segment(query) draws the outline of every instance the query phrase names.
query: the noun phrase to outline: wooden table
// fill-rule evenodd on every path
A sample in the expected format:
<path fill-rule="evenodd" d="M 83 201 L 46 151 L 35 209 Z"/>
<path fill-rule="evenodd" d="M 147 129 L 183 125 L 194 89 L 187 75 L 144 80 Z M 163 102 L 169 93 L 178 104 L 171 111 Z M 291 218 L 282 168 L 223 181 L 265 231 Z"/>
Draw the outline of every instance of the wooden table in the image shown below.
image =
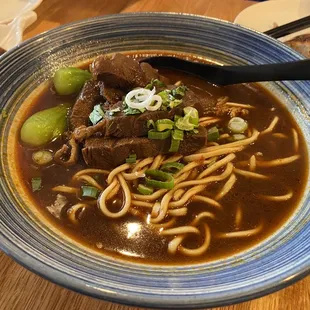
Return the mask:
<path fill-rule="evenodd" d="M 205 15 L 233 21 L 236 15 L 242 10 L 256 2 L 241 0 L 133 0 L 129 1 L 123 0 L 44 0 L 37 10 L 38 20 L 25 32 L 25 39 L 62 24 L 95 16 L 123 12 L 146 11 L 181 12 Z M 94 310 L 137 310 L 138 308 L 123 306 L 97 300 L 75 293 L 51 283 L 28 271 L 0 252 L 0 310 Z M 274 294 L 242 304 L 216 309 L 227 310 L 305 310 L 310 308 L 310 276 L 292 286 Z"/>

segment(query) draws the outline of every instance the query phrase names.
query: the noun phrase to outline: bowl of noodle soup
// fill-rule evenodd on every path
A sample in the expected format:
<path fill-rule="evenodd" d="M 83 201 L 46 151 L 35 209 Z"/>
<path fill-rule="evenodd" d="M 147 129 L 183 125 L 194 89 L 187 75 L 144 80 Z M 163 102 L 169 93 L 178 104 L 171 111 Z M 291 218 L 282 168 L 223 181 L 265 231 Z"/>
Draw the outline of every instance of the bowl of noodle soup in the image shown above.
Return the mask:
<path fill-rule="evenodd" d="M 169 55 L 197 61 L 231 65 L 257 64 L 294 61 L 303 58 L 298 53 L 267 36 L 227 22 L 197 16 L 161 13 L 139 13 L 101 17 L 62 26 L 27 41 L 0 58 L 1 85 L 0 104 L 3 112 L 0 122 L 1 137 L 0 248 L 27 268 L 56 283 L 87 295 L 119 303 L 149 307 L 182 309 L 220 306 L 258 297 L 282 288 L 307 275 L 309 271 L 310 246 L 307 241 L 310 234 L 309 207 L 310 83 L 306 81 L 276 82 L 218 87 L 180 71 L 165 68 L 143 69 L 143 58 L 155 55 Z M 23 125 L 38 113 L 55 109 L 69 112 L 69 130 L 46 144 L 29 146 L 35 134 L 23 134 Z M 58 94 L 55 71 L 73 66 L 93 76 L 84 83 L 80 95 Z M 114 85 L 103 86 L 98 81 L 106 83 L 103 67 L 108 61 L 113 74 L 118 62 L 141 70 L 144 81 L 117 81 L 118 88 L 112 95 L 122 97 L 121 104 L 107 93 Z M 146 101 L 147 95 L 153 98 L 142 112 L 131 107 Z M 169 97 L 169 108 L 154 111 L 155 101 L 164 106 L 166 93 Z M 79 108 L 87 106 L 88 100 L 94 100 L 90 110 L 80 112 Z M 38 164 L 44 154 L 50 161 L 43 167 Z M 134 102 L 132 91 L 145 99 Z M 106 117 L 98 116 L 98 109 L 105 109 Z M 157 78 L 151 80 L 146 72 L 152 72 Z"/>

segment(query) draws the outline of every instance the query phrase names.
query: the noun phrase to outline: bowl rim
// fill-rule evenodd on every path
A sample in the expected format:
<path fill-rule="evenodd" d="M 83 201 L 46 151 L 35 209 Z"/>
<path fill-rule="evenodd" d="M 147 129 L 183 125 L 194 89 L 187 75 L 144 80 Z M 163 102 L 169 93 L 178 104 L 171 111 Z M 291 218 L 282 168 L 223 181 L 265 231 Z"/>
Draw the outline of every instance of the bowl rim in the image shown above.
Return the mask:
<path fill-rule="evenodd" d="M 34 258 L 30 255 L 8 240 L 0 241 L 0 249 L 21 265 L 29 270 L 54 283 L 79 293 L 113 302 L 129 305 L 138 306 L 148 306 L 154 308 L 163 308 L 168 309 L 167 306 L 176 307 L 172 304 L 158 304 L 158 300 L 147 299 L 145 298 L 140 299 L 119 293 L 102 292 L 93 287 L 86 287 L 82 280 L 78 280 L 74 277 L 70 275 L 63 276 L 62 273 Z M 46 37 L 50 34 L 56 33 L 62 30 L 76 26 L 78 27 L 84 24 L 88 24 L 97 20 L 105 20 L 112 17 L 119 17 L 131 15 L 140 16 L 164 16 L 168 15 L 189 16 L 199 19 L 203 19 L 223 23 L 247 32 L 251 32 L 257 36 L 261 37 L 268 41 L 275 43 L 283 49 L 289 50 L 297 59 L 305 59 L 304 57 L 281 42 L 265 34 L 249 28 L 227 21 L 202 15 L 170 12 L 136 12 L 132 13 L 112 14 L 102 16 L 98 16 L 73 22 L 59 26 L 53 29 L 45 31 L 23 42 L 0 57 L 0 63 L 17 50 L 31 43 Z M 221 306 L 230 304 L 239 303 L 250 299 L 257 298 L 284 288 L 310 274 L 310 262 L 306 262 L 286 272 L 285 277 L 281 274 L 270 284 L 257 287 L 241 292 L 243 293 L 220 302 Z M 212 307 L 220 305 L 218 301 L 210 302 L 207 304 Z M 200 308 L 204 305 L 195 305 L 190 308 Z"/>

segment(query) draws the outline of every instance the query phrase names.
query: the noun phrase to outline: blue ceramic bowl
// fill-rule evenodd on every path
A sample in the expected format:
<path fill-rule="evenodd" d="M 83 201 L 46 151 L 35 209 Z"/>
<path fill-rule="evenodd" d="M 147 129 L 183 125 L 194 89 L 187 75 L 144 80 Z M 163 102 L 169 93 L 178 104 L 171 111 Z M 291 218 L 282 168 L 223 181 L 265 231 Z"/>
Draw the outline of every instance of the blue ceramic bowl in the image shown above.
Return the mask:
<path fill-rule="evenodd" d="M 180 308 L 210 307 L 239 302 L 266 294 L 286 286 L 306 275 L 310 268 L 310 211 L 309 174 L 307 180 L 307 189 L 296 211 L 281 229 L 259 245 L 237 255 L 209 263 L 175 267 L 142 265 L 105 257 L 80 245 L 62 234 L 56 227 L 52 227 L 34 207 L 32 202 L 25 194 L 25 190 L 16 175 L 15 155 L 13 151 L 17 136 L 16 123 L 27 106 L 24 101 L 38 85 L 49 78 L 57 67 L 76 63 L 103 53 L 142 50 L 165 50 L 192 54 L 225 64 L 258 64 L 299 60 L 301 56 L 279 42 L 267 36 L 227 22 L 191 15 L 148 13 L 113 15 L 83 21 L 64 26 L 42 34 L 22 44 L 2 57 L 0 61 L 0 106 L 8 112 L 8 117 L 1 120 L 1 141 L 0 246 L 5 252 L 27 268 L 56 283 L 87 295 L 121 303 L 161 308 Z M 309 120 L 310 102 L 310 82 L 264 83 L 285 105 L 297 120 L 307 140 L 308 151 L 310 147 L 310 124 Z"/>

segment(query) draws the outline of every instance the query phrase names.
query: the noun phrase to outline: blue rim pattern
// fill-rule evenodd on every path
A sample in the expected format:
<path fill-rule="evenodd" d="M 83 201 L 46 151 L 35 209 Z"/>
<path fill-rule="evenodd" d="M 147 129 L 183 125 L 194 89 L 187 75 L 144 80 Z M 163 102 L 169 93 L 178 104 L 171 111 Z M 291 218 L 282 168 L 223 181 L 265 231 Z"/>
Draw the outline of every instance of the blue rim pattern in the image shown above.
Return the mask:
<path fill-rule="evenodd" d="M 230 23 L 198 16 L 191 15 L 160 13 L 136 13 L 101 17 L 70 24 L 60 27 L 29 40 L 0 58 L 0 106 L 10 112 L 8 118 L 0 124 L 1 136 L 1 161 L 0 174 L 6 177 L 0 177 L 0 246 L 6 253 L 31 270 L 50 280 L 68 288 L 96 297 L 127 304 L 164 308 L 188 308 L 223 305 L 257 297 L 283 287 L 304 276 L 310 271 L 310 245 L 308 241 L 310 237 L 310 196 L 309 191 L 310 177 L 308 176 L 306 193 L 297 211 L 279 231 L 265 241 L 251 249 L 229 258 L 205 264 L 178 267 L 141 265 L 130 263 L 93 253 L 69 240 L 60 237 L 56 230 L 47 224 L 38 221 L 38 215 L 22 195 L 13 190 L 15 184 L 10 171 L 8 153 L 8 140 L 15 115 L 28 95 L 42 82 L 50 77 L 53 71 L 64 64 L 72 64 L 99 54 L 120 51 L 149 50 L 167 50 L 186 53 L 190 53 L 226 64 L 265 63 L 290 61 L 302 58 L 299 54 L 269 37 Z M 310 81 L 300 82 L 266 83 L 266 87 L 275 93 L 294 115 L 305 135 L 309 151 L 310 139 L 310 91 Z"/>

